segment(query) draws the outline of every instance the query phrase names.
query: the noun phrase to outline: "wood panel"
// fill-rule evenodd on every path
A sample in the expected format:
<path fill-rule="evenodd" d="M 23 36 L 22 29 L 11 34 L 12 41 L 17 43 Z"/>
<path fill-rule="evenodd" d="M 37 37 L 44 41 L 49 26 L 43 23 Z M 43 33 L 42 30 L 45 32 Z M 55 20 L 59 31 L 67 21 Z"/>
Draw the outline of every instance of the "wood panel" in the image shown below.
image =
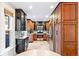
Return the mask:
<path fill-rule="evenodd" d="M 33 34 L 33 41 L 36 41 L 37 39 L 37 35 L 35 34 Z"/>
<path fill-rule="evenodd" d="M 50 21 L 49 21 L 45 23 L 46 27 L 46 30 L 49 31 L 50 25 Z"/>
<path fill-rule="evenodd" d="M 54 39 L 52 37 L 53 41 L 53 51 L 56 52 L 55 50 L 56 50 L 55 46 L 56 48 L 55 42 L 56 44 L 55 39 L 55 20 L 51 23 L 54 23 L 50 26 L 52 26 L 53 33 L 52 31 Z M 54 13 L 53 14 L 54 16 Z M 54 19 L 54 18 L 53 17 L 53 19 Z M 54 30 L 53 31 L 53 29 L 54 29 Z"/>
<path fill-rule="evenodd" d="M 78 28 L 77 29 L 78 25 L 78 22 L 77 24 L 78 20 L 78 3 L 76 2 L 63 2 L 59 3 L 53 12 L 53 14 L 51 14 L 55 17 L 53 18 L 54 20 L 54 28 L 53 26 L 55 33 L 54 31 L 55 36 L 54 34 L 54 41 L 53 39 L 54 43 L 53 41 L 54 51 L 62 55 L 67 56 L 71 56 L 75 55 L 73 56 L 77 55 L 77 51 L 78 43 L 77 44 L 78 38 L 77 39 L 78 34 L 77 36 Z"/>
<path fill-rule="evenodd" d="M 61 23 L 57 23 L 56 25 L 55 23 L 55 40 L 54 38 L 55 42 L 55 50 L 57 53 L 61 53 Z"/>
<path fill-rule="evenodd" d="M 76 13 L 78 5 L 77 7 L 77 3 L 63 3 L 62 6 L 62 13 L 63 17 L 62 15 L 62 21 L 76 21 L 77 19 L 77 13 Z"/>
<path fill-rule="evenodd" d="M 58 24 L 55 24 L 55 50 L 58 54 Z"/>
<path fill-rule="evenodd" d="M 73 56 L 77 55 L 77 49 L 76 51 L 77 47 L 77 43 L 76 45 L 75 41 L 71 42 L 67 41 L 63 43 L 63 51 L 62 55 L 67 56 Z"/>
<path fill-rule="evenodd" d="M 27 25 L 28 29 L 33 30 L 34 30 L 34 22 L 31 21 L 31 19 L 27 21 Z"/>
<path fill-rule="evenodd" d="M 46 34 L 43 35 L 43 40 L 46 41 L 48 40 L 48 35 Z"/>
<path fill-rule="evenodd" d="M 63 37 L 62 35 L 63 41 L 63 54 L 61 55 L 70 55 L 68 56 L 73 55 L 71 56 L 76 55 L 77 55 L 77 28 L 76 24 L 71 24 L 73 23 L 69 24 L 65 23 L 67 24 L 63 24 Z"/>
<path fill-rule="evenodd" d="M 57 13 L 58 19 L 58 23 L 62 22 L 61 21 L 61 3 L 58 7 L 58 12 Z"/>
<path fill-rule="evenodd" d="M 65 23 L 67 24 L 62 24 L 63 26 L 63 37 L 64 41 L 77 41 L 76 36 L 77 38 L 76 31 L 77 31 L 76 26 L 77 28 L 76 24 L 72 24 L 72 23 L 69 24 Z"/>

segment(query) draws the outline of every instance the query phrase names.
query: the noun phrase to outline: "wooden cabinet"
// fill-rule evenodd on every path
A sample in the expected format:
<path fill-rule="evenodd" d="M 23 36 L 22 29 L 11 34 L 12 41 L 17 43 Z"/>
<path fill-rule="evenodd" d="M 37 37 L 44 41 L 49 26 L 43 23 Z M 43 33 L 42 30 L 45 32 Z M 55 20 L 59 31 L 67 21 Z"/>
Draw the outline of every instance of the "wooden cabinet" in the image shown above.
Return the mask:
<path fill-rule="evenodd" d="M 41 35 L 35 34 L 33 34 L 32 37 L 33 41 L 35 41 L 39 39 L 39 38 L 42 39 L 44 40 L 42 41 L 47 41 L 48 39 L 48 35 L 46 34 Z"/>
<path fill-rule="evenodd" d="M 33 34 L 33 41 L 36 41 L 37 39 L 37 35 L 35 34 Z"/>
<path fill-rule="evenodd" d="M 61 23 L 56 23 L 55 26 L 55 30 L 54 28 L 55 32 L 55 40 L 54 38 L 55 43 L 55 47 L 54 47 L 56 52 L 59 53 L 61 53 Z"/>
<path fill-rule="evenodd" d="M 50 19 L 49 21 L 45 22 L 46 31 L 49 31 L 50 25 Z"/>
<path fill-rule="evenodd" d="M 43 40 L 46 41 L 48 40 L 48 35 L 46 34 L 43 35 Z"/>
<path fill-rule="evenodd" d="M 77 42 L 78 38 L 77 40 L 77 35 L 78 29 L 77 31 L 78 27 L 77 29 L 78 15 L 78 13 L 77 15 L 78 11 L 78 3 L 76 2 L 62 2 L 58 4 L 58 5 L 53 12 L 52 15 L 54 15 L 54 19 L 53 17 L 54 21 L 54 35 L 55 33 L 54 38 L 55 38 L 53 43 L 54 45 L 53 44 L 54 48 L 54 51 L 62 55 L 67 56 L 73 56 L 77 55 L 78 50 L 76 49 L 78 49 L 77 46 L 78 45 Z"/>
<path fill-rule="evenodd" d="M 77 21 L 77 10 L 78 12 L 77 7 L 78 7 L 76 2 L 72 3 L 63 3 L 62 6 L 62 13 L 63 17 L 62 15 L 62 21 Z"/>
<path fill-rule="evenodd" d="M 30 20 L 32 19 L 27 19 L 27 27 L 30 31 L 33 30 L 34 30 L 34 25 L 35 25 L 34 21 Z"/>
<path fill-rule="evenodd" d="M 21 9 L 15 9 L 15 29 L 16 31 L 21 30 L 26 30 L 25 21 L 25 16 L 26 16 L 25 12 Z"/>

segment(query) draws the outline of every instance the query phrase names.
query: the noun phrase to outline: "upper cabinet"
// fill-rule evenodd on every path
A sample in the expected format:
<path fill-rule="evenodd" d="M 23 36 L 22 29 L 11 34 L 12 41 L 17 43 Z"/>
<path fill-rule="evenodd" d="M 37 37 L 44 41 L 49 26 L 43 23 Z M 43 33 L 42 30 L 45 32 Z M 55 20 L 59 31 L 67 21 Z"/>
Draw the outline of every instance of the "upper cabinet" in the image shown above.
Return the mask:
<path fill-rule="evenodd" d="M 32 19 L 27 19 L 27 22 L 26 27 L 27 25 L 26 29 L 31 32 L 35 31 L 34 30 L 35 25 L 34 27 L 35 24 L 34 21 L 30 20 Z"/>
<path fill-rule="evenodd" d="M 61 21 L 76 21 L 77 19 L 77 15 L 76 11 L 78 11 L 77 7 L 78 7 L 76 2 L 72 3 L 63 3 L 62 6 L 62 16 L 63 14 L 62 18 L 63 20 Z"/>
<path fill-rule="evenodd" d="M 45 23 L 46 29 L 46 31 L 49 31 L 50 27 L 50 20 Z"/>
<path fill-rule="evenodd" d="M 26 21 L 25 23 L 26 16 L 25 12 L 21 9 L 15 9 L 15 30 L 18 31 L 25 31 L 26 29 L 26 24 L 25 26 Z"/>

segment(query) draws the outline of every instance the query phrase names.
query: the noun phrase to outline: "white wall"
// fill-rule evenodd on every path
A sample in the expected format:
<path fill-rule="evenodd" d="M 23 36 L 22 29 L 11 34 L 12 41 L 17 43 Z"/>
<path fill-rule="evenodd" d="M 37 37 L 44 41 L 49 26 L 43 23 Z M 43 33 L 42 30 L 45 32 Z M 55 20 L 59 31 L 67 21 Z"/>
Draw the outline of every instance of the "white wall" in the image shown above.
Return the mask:
<path fill-rule="evenodd" d="M 15 55 L 16 54 L 15 51 L 15 16 L 14 17 L 15 14 L 15 10 L 9 5 L 5 3 L 0 3 L 0 55 Z M 5 24 L 4 20 L 5 22 L 4 13 L 4 8 L 5 8 L 10 11 L 14 14 L 13 16 L 12 25 L 11 33 L 9 34 L 11 34 L 10 37 L 11 35 L 10 40 L 10 46 L 7 48 L 5 48 Z"/>

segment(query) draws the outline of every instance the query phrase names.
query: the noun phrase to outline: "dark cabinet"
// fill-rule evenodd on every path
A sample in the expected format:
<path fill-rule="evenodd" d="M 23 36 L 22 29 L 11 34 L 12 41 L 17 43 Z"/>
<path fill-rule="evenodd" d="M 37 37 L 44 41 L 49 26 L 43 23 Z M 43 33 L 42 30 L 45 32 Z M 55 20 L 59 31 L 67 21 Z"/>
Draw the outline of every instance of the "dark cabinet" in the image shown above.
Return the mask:
<path fill-rule="evenodd" d="M 28 38 L 24 39 L 16 39 L 16 53 L 20 53 L 25 51 L 26 49 L 27 51 L 28 43 Z"/>
<path fill-rule="evenodd" d="M 25 19 L 26 15 L 24 11 L 21 9 L 15 9 L 15 29 L 16 31 L 21 30 L 25 30 Z"/>

